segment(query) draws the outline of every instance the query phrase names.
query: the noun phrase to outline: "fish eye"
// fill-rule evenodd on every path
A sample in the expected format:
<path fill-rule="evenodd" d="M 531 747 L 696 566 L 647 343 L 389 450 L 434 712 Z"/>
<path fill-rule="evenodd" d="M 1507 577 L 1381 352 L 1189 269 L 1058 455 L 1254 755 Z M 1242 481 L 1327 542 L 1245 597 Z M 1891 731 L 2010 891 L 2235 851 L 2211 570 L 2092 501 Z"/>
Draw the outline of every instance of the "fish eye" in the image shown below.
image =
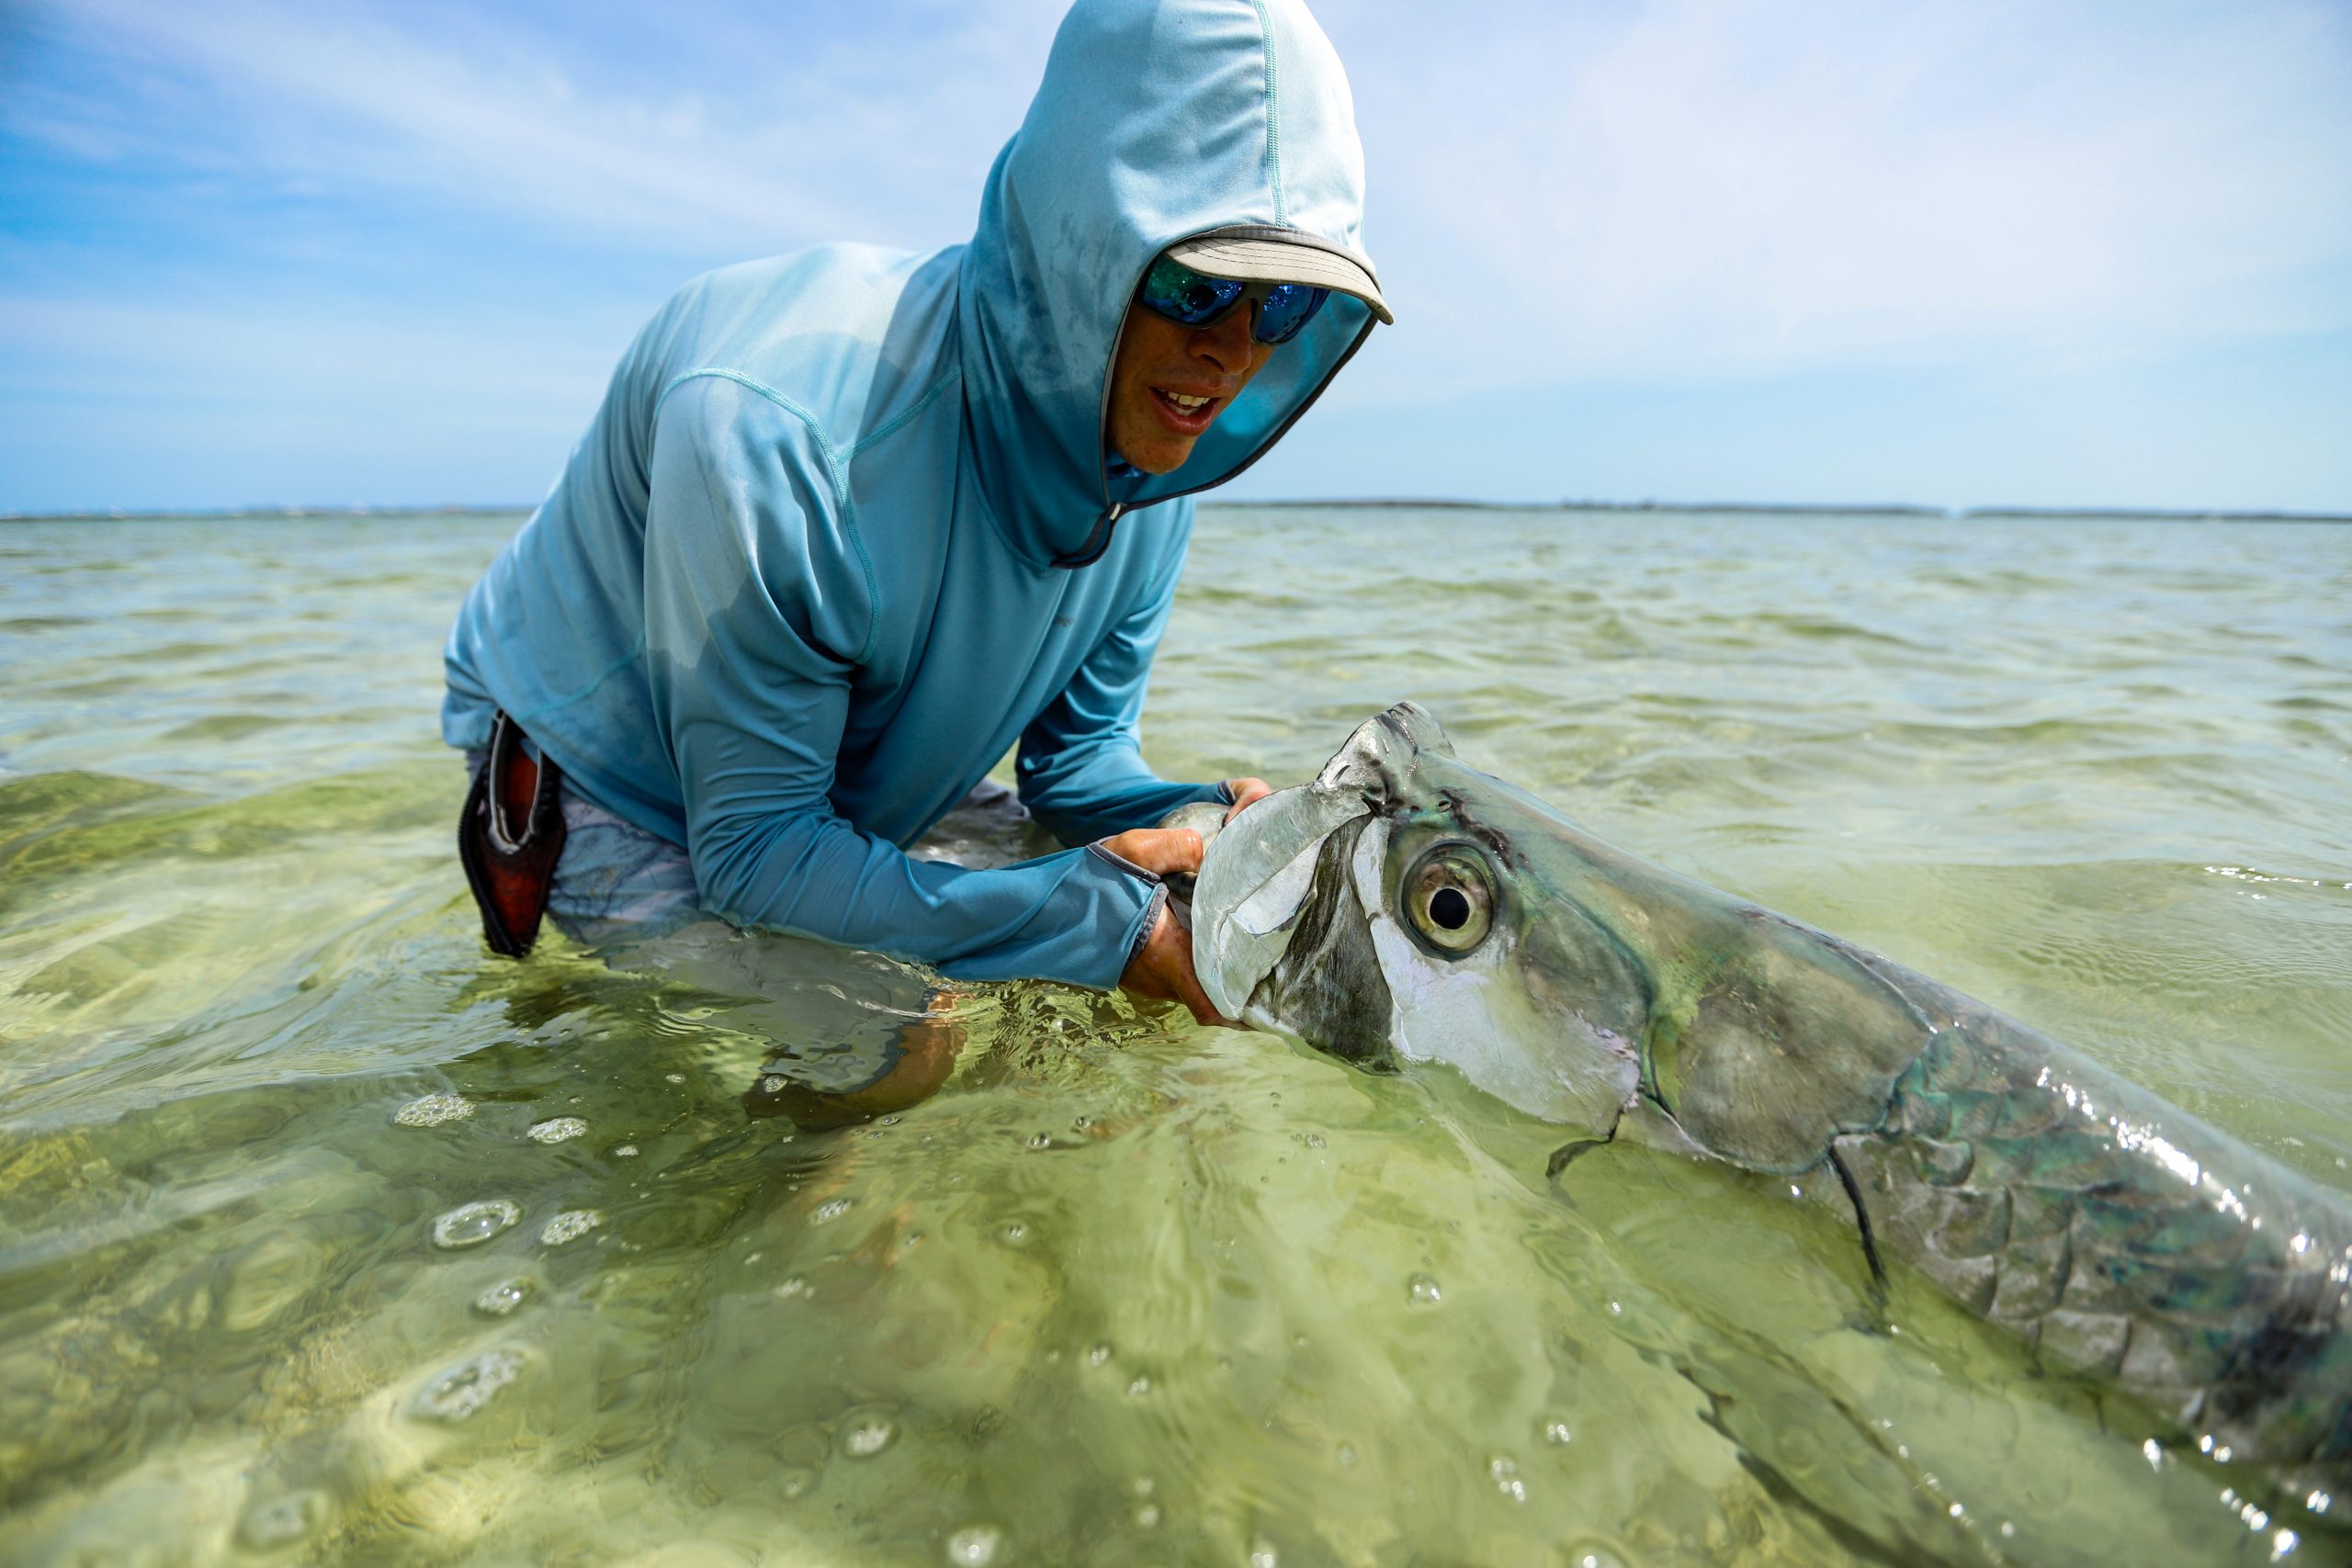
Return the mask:
<path fill-rule="evenodd" d="M 1483 943 L 1491 927 L 1495 897 L 1491 875 L 1482 856 L 1467 844 L 1453 843 L 1438 845 L 1420 858 L 1403 878 L 1403 922 L 1424 945 L 1442 956 L 1460 957 Z"/>

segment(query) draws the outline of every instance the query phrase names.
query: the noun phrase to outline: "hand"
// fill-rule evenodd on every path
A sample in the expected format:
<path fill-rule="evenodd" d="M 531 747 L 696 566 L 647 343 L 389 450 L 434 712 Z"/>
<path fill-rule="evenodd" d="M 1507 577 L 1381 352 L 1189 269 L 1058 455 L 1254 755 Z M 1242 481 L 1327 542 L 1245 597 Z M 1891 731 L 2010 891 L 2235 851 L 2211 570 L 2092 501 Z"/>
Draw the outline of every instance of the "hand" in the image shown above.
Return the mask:
<path fill-rule="evenodd" d="M 1250 777 L 1224 780 L 1224 786 L 1233 799 L 1224 819 L 1229 823 L 1241 810 L 1273 792 L 1263 779 Z"/>
<path fill-rule="evenodd" d="M 1164 906 L 1158 911 L 1151 931 L 1121 976 L 1121 988 L 1140 998 L 1182 1001 L 1203 1026 L 1227 1024 L 1206 997 L 1193 967 L 1190 934 Z M 1200 835 L 1190 829 L 1134 829 L 1102 840 L 1102 848 L 1157 874 L 1197 874 L 1204 851 Z"/>
<path fill-rule="evenodd" d="M 786 1115 L 804 1131 L 831 1130 L 902 1110 L 935 1093 L 950 1074 L 967 1037 L 966 1026 L 954 1010 L 959 998 L 954 991 L 935 991 L 927 1001 L 927 1017 L 910 1021 L 899 1032 L 899 1058 L 881 1079 L 861 1089 L 838 1094 L 820 1091 L 796 1082 L 784 1074 L 764 1071 L 742 1098 L 744 1109 L 752 1116 Z"/>

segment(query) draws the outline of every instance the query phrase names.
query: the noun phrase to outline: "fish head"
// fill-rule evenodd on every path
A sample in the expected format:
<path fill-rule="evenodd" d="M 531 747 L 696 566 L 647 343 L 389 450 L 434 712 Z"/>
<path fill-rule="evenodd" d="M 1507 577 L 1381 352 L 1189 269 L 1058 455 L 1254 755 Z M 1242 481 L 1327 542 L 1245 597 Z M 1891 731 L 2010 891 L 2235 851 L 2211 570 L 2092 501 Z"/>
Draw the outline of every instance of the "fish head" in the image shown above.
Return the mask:
<path fill-rule="evenodd" d="M 1416 1061 L 1451 1065 L 1480 1089 L 1543 1119 L 1605 1134 L 1636 1093 L 1650 990 L 1643 971 L 1607 928 L 1578 903 L 1557 838 L 1565 820 L 1539 801 L 1462 764 L 1433 717 L 1404 703 L 1363 724 L 1310 784 L 1264 797 L 1227 823 L 1206 851 L 1192 909 L 1194 963 L 1209 998 L 1227 1018 L 1286 1034 L 1371 1071 L 1395 1071 Z"/>

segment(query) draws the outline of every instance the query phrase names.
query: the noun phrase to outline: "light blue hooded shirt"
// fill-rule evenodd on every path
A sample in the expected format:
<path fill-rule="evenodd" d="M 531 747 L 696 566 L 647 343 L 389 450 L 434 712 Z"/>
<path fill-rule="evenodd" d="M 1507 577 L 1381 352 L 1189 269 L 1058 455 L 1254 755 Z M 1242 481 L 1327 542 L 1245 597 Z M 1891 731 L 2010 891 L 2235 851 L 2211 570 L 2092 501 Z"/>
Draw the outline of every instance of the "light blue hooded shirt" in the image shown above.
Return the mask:
<path fill-rule="evenodd" d="M 1156 907 L 1157 879 L 1084 848 L 996 870 L 915 861 L 901 852 L 1015 746 L 1020 797 L 1049 831 L 1074 844 L 1152 822 L 1216 786 L 1162 782 L 1141 761 L 1138 717 L 1193 523 L 1191 497 L 1253 462 L 1308 405 L 1372 330 L 1369 308 L 1339 293 L 1220 415 L 1180 470 L 1159 477 L 1106 465 L 1102 435 L 1109 370 L 1130 297 L 1151 259 L 1173 243 L 1234 226 L 1276 229 L 1359 252 L 1363 163 L 1346 80 L 1331 46 L 1298 0 L 1080 0 L 1058 31 L 1037 97 L 990 172 L 972 242 L 922 254 L 833 244 L 716 271 L 685 286 L 638 335 L 558 484 L 469 595 L 447 645 L 444 739 L 478 749 L 503 707 L 592 803 L 688 850 L 704 907 L 725 919 L 911 957 L 967 979 L 1037 976 L 1112 988 Z"/>

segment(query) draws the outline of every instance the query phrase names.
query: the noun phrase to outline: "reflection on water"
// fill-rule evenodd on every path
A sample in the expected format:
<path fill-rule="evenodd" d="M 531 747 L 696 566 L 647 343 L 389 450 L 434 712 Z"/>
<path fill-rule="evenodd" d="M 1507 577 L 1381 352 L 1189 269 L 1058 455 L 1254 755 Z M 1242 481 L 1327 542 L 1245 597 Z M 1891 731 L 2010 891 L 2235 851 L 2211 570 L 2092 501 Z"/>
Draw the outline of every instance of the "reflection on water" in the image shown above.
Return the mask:
<path fill-rule="evenodd" d="M 1377 1080 L 1270 1042 L 1042 984 L 965 989 L 939 1007 L 927 977 L 878 960 L 702 927 L 612 964 L 551 936 L 524 966 L 487 958 L 448 844 L 463 771 L 433 739 L 439 637 L 460 592 L 515 521 L 381 519 L 0 527 L 0 1557 L 11 1562 L 1792 1563 L 2345 1561 L 2328 1517 L 2198 1455 L 2143 1446 L 2135 1413 L 2056 1377 L 1911 1280 L 1875 1304 L 1851 1235 L 1800 1193 L 1631 1151 L 1567 1200 L 1543 1180 L 1546 1136 L 1442 1077 Z M 1536 789 L 1609 838 L 1873 947 L 2030 1019 L 2296 1167 L 2342 1186 L 2352 1148 L 2352 529 L 1283 510 L 1207 513 L 1153 694 L 1147 750 L 1171 775 L 1298 777 L 1369 711 L 1410 695 L 1440 714 L 1466 759 Z M 769 1080 L 778 1064 L 914 1073 L 923 1092 L 831 1128 Z M 952 823 L 934 847 L 967 860 L 1023 852 L 1017 821 Z"/>

